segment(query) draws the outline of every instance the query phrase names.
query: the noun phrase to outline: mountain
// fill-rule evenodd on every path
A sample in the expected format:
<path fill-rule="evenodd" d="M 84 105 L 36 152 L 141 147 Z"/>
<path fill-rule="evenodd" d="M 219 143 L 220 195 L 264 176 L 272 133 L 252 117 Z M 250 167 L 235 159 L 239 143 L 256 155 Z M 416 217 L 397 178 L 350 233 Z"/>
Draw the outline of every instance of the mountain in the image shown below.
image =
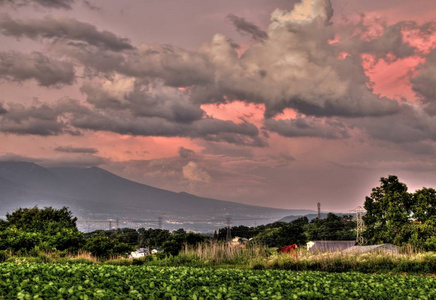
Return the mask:
<path fill-rule="evenodd" d="M 159 218 L 162 218 L 163 228 L 174 229 L 182 227 L 189 230 L 202 231 L 210 231 L 227 225 L 227 217 L 231 217 L 233 225 L 248 225 L 261 224 L 273 222 L 288 215 L 304 215 L 316 212 L 308 210 L 288 210 L 248 205 L 233 202 L 200 197 L 184 192 L 178 193 L 153 187 L 128 180 L 98 167 L 82 168 L 67 167 L 45 168 L 34 163 L 26 162 L 0 162 L 0 216 L 19 207 L 29 207 L 37 205 L 40 207 L 49 206 L 57 207 L 68 206 L 79 219 L 78 225 L 86 229 L 106 228 L 115 222 L 108 219 L 119 219 L 119 227 L 157 227 Z"/>

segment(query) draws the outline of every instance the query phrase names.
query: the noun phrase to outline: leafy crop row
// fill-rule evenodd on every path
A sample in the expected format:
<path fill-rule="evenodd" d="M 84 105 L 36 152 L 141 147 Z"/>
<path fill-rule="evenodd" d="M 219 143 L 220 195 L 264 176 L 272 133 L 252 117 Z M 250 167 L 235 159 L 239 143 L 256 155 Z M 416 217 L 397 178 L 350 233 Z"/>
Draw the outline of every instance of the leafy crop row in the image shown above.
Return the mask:
<path fill-rule="evenodd" d="M 0 299 L 37 299 L 41 298 L 76 299 L 202 299 L 303 299 L 334 298 L 341 299 L 348 298 L 371 299 L 436 299 L 436 277 L 429 277 L 394 275 L 375 275 L 356 273 L 293 272 L 278 270 L 245 270 L 178 267 L 165 268 L 140 266 L 123 266 L 70 264 L 19 264 L 5 263 L 0 265 Z"/>

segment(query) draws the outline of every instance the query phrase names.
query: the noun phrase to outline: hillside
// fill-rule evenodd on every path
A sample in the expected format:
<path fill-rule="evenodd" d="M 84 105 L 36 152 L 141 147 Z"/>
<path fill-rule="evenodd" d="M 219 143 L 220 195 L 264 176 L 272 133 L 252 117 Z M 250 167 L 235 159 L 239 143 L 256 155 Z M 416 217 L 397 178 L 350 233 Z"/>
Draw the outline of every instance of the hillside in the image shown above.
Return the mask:
<path fill-rule="evenodd" d="M 0 162 L 0 200 L 3 205 L 0 209 L 0 215 L 22 206 L 68 206 L 79 218 L 82 223 L 86 221 L 95 220 L 119 219 L 124 226 L 145 226 L 157 227 L 156 221 L 159 217 L 163 217 L 165 226 L 170 229 L 180 227 L 197 230 L 211 230 L 215 228 L 224 226 L 226 217 L 230 216 L 235 224 L 243 224 L 248 225 L 272 222 L 290 214 L 297 215 L 303 215 L 314 212 L 305 210 L 287 210 L 247 205 L 233 202 L 200 197 L 184 192 L 178 193 L 153 187 L 128 180 L 98 167 L 82 168 L 65 167 L 59 168 L 45 168 L 34 163 L 26 162 Z M 145 220 L 151 220 L 148 224 Z"/>

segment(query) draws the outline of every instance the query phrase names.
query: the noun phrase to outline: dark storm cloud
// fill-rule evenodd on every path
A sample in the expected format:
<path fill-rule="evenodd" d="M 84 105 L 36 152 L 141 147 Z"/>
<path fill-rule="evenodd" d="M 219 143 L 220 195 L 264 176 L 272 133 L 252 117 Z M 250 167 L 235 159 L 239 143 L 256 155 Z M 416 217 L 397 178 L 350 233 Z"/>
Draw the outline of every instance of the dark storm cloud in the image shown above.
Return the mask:
<path fill-rule="evenodd" d="M 140 45 L 138 51 L 128 57 L 125 65 L 121 67 L 121 72 L 127 75 L 141 77 L 155 77 L 163 79 L 167 85 L 174 86 L 183 86 L 200 85 L 214 81 L 214 65 L 202 53 L 189 51 L 183 49 L 172 45 Z"/>
<path fill-rule="evenodd" d="M 92 111 L 90 110 L 86 113 L 74 114 L 71 120 L 71 124 L 77 128 L 98 131 L 106 131 L 137 136 L 148 136 L 183 137 L 200 138 L 212 141 L 223 141 L 236 144 L 261 146 L 263 141 L 258 138 L 259 131 L 256 126 L 250 123 L 237 124 L 231 121 L 208 118 L 195 121 L 189 124 L 173 122 L 165 119 L 154 117 L 137 117 L 128 112 L 106 111 Z"/>
<path fill-rule="evenodd" d="M 110 161 L 105 158 L 99 156 L 87 154 L 82 155 L 78 154 L 74 155 L 70 155 L 53 158 L 44 158 L 38 163 L 46 167 L 89 167 L 102 165 L 106 164 Z"/>
<path fill-rule="evenodd" d="M 0 102 L 0 115 L 5 114 L 8 112 L 3 106 L 3 103 Z"/>
<path fill-rule="evenodd" d="M 121 51 L 135 48 L 130 43 L 128 39 L 117 37 L 114 33 L 107 31 L 98 31 L 95 25 L 78 21 L 72 18 L 54 17 L 49 16 L 42 19 L 13 19 L 7 15 L 3 15 L 0 20 L 0 32 L 4 35 L 19 38 L 26 37 L 32 39 L 42 38 L 53 39 L 57 41 L 68 40 L 82 41 L 87 43 L 87 44 L 114 51 Z"/>
<path fill-rule="evenodd" d="M 182 147 L 180 147 L 178 151 L 180 157 L 185 158 L 189 158 L 195 156 L 196 154 L 193 150 Z"/>
<path fill-rule="evenodd" d="M 414 91 L 418 94 L 426 105 L 426 112 L 432 116 L 436 116 L 436 48 L 426 57 L 426 62 L 418 67 L 419 72 L 416 76 L 411 78 L 412 87 Z"/>
<path fill-rule="evenodd" d="M 236 28 L 238 32 L 245 35 L 247 34 L 251 36 L 254 40 L 258 41 L 262 41 L 268 38 L 268 35 L 262 30 L 259 27 L 252 23 L 245 20 L 245 19 L 232 14 L 228 14 L 227 18 Z"/>
<path fill-rule="evenodd" d="M 90 1 L 86 0 L 84 0 L 83 3 L 86 7 L 92 10 L 101 10 L 101 7 L 96 6 L 91 3 Z"/>
<path fill-rule="evenodd" d="M 329 42 L 335 38 L 335 32 L 329 22 L 331 15 L 331 7 L 329 1 L 317 1 L 303 8 L 299 7 L 300 11 L 307 12 L 307 16 L 293 11 L 276 10 L 272 15 L 268 33 L 269 38 L 262 43 L 252 46 L 240 58 L 224 36 L 215 35 L 211 43 L 204 45 L 199 51 L 210 63 L 214 68 L 215 80 L 210 83 L 194 85 L 191 90 L 194 101 L 205 103 L 226 103 L 233 100 L 242 100 L 248 102 L 263 103 L 266 109 L 265 117 L 270 118 L 280 113 L 286 108 L 293 108 L 306 115 L 319 116 L 341 116 L 348 117 L 381 116 L 393 114 L 399 112 L 399 104 L 386 98 L 376 95 L 367 87 L 368 79 L 362 66 L 361 56 L 338 60 L 339 50 Z M 317 7 L 311 9 L 312 4 Z"/>
<path fill-rule="evenodd" d="M 23 161 L 36 163 L 46 167 L 64 167 L 68 166 L 73 167 L 87 167 L 96 166 L 104 164 L 108 164 L 109 160 L 95 155 L 91 155 L 87 154 L 83 155 L 77 154 L 73 156 L 72 155 L 47 158 L 40 158 L 28 156 L 19 155 L 11 153 L 7 153 L 0 156 L 0 161 Z"/>
<path fill-rule="evenodd" d="M 69 153 L 77 153 L 90 154 L 94 154 L 98 153 L 98 149 L 94 148 L 84 147 L 82 147 L 64 146 L 60 146 L 53 149 L 58 152 Z"/>
<path fill-rule="evenodd" d="M 47 8 L 64 9 L 71 9 L 72 7 L 71 5 L 75 3 L 75 0 L 0 0 L 0 5 L 8 4 L 9 5 L 18 7 L 21 6 L 25 6 L 31 4 L 37 4 Z"/>
<path fill-rule="evenodd" d="M 415 143 L 427 141 L 436 141 L 436 118 L 430 116 L 423 111 L 411 106 L 403 106 L 401 112 L 395 115 L 387 116 L 380 118 L 365 118 L 348 121 L 353 126 L 360 128 L 364 131 L 371 137 L 379 140 L 388 141 L 400 145 L 405 145 L 406 148 L 410 148 L 407 143 Z"/>
<path fill-rule="evenodd" d="M 128 78 L 121 78 L 120 76 L 108 81 L 104 84 L 93 82 L 87 82 L 81 87 L 81 91 L 87 95 L 87 101 L 97 108 L 104 108 L 118 110 L 130 110 L 135 116 L 144 117 L 157 117 L 181 123 L 189 123 L 196 120 L 200 120 L 205 113 L 198 105 L 191 102 L 187 94 L 175 88 L 165 86 L 160 82 L 148 82 L 134 81 Z"/>
<path fill-rule="evenodd" d="M 142 109 L 137 105 L 135 110 L 146 116 L 192 121 L 199 118 L 202 114 L 197 104 L 212 103 L 227 103 L 234 100 L 240 100 L 250 103 L 261 103 L 265 105 L 265 117 L 270 118 L 280 113 L 287 108 L 292 108 L 304 114 L 319 117 L 341 116 L 346 117 L 384 116 L 398 113 L 400 106 L 397 102 L 375 94 L 368 86 L 368 79 L 362 66 L 361 54 L 370 48 L 387 56 L 381 45 L 385 42 L 375 42 L 366 50 L 361 45 L 354 49 L 346 43 L 343 49 L 329 43 L 335 36 L 335 32 L 330 23 L 332 9 L 329 1 L 317 1 L 313 3 L 316 7 L 305 16 L 298 13 L 278 10 L 273 12 L 268 33 L 268 39 L 251 47 L 240 58 L 227 37 L 218 34 L 214 36 L 211 42 L 205 44 L 196 52 L 169 45 L 141 45 L 136 49 L 123 53 L 117 53 L 105 47 L 80 43 L 52 44 L 52 50 L 73 58 L 85 66 L 85 76 L 95 76 L 99 74 L 105 74 L 110 77 L 117 73 L 142 79 L 157 79 L 163 81 L 164 85 L 178 87 L 182 86 L 188 89 L 190 99 L 177 101 L 181 107 L 174 110 L 175 104 L 168 101 Z M 93 91 L 86 85 L 81 89 L 90 96 L 88 100 L 95 105 L 123 106 L 121 100 L 107 97 L 103 100 L 91 95 Z M 155 102 L 157 98 L 146 98 L 141 92 L 132 92 L 124 97 L 132 108 L 135 103 Z M 387 43 L 390 47 L 402 48 L 398 46 L 399 30 L 397 29 L 391 34 L 387 33 L 383 39 L 394 42 Z M 338 54 L 348 47 L 355 55 L 342 60 L 337 59 Z M 405 50 L 403 56 L 412 53 Z"/>
<path fill-rule="evenodd" d="M 43 136 L 58 135 L 65 132 L 65 124 L 61 121 L 58 120 L 58 113 L 50 107 L 46 105 L 27 107 L 20 104 L 14 104 L 10 103 L 7 110 L 7 113 L 0 115 L 0 132 L 21 135 L 39 135 Z"/>
<path fill-rule="evenodd" d="M 0 78 L 12 81 L 18 81 L 18 82 L 31 79 L 35 79 L 40 86 L 54 86 L 62 84 L 73 84 L 75 79 L 75 74 L 73 66 L 71 63 L 50 58 L 39 52 L 34 52 L 30 54 L 26 54 L 13 51 L 7 52 L 0 52 Z"/>
<path fill-rule="evenodd" d="M 288 137 L 314 137 L 332 139 L 346 138 L 349 137 L 346 126 L 340 122 L 329 120 L 320 120 L 308 117 L 303 118 L 280 120 L 271 119 L 265 120 L 265 128 L 280 135 Z"/>
<path fill-rule="evenodd" d="M 246 122 L 238 124 L 231 121 L 208 118 L 199 119 L 189 123 L 152 116 L 148 117 L 140 116 L 129 110 L 115 110 L 110 108 L 95 108 L 83 105 L 78 100 L 63 98 L 50 106 L 44 104 L 28 107 L 18 104 L 8 104 L 7 113 L 0 116 L 0 131 L 14 134 L 55 135 L 62 134 L 79 135 L 81 129 L 96 131 L 102 131 L 141 136 L 187 137 L 205 139 L 211 141 L 225 142 L 242 145 L 265 146 L 266 142 L 260 137 L 258 128 L 253 124 Z"/>
<path fill-rule="evenodd" d="M 12 153 L 6 153 L 1 155 L 0 156 L 0 161 L 5 162 L 12 162 L 21 161 L 28 162 L 32 162 L 36 163 L 40 161 L 41 159 L 36 158 L 27 156 L 20 155 Z"/>
<path fill-rule="evenodd" d="M 74 0 L 32 0 L 36 3 L 42 6 L 53 8 L 58 8 L 71 9 L 71 5 L 76 1 Z"/>
<path fill-rule="evenodd" d="M 366 16 L 362 16 L 360 22 L 356 24 L 350 23 L 339 28 L 339 32 L 341 35 L 341 42 L 334 45 L 339 49 L 345 51 L 351 55 L 356 56 L 365 53 L 374 55 L 375 61 L 383 58 L 387 61 L 392 61 L 400 58 L 404 58 L 415 55 L 419 53 L 418 49 L 408 43 L 403 36 L 410 36 L 414 39 L 421 38 L 426 39 L 432 36 L 436 31 L 436 22 L 428 22 L 421 25 L 413 21 L 404 21 L 389 25 L 377 20 L 366 20 Z M 376 24 L 381 28 L 382 33 L 375 37 L 369 38 Z"/>
<path fill-rule="evenodd" d="M 315 137 L 331 139 L 347 138 L 349 134 L 347 126 L 335 121 L 335 117 L 345 117 L 340 121 L 349 124 L 347 119 L 360 118 L 353 123 L 374 138 L 400 142 L 401 136 L 391 133 L 384 135 L 383 122 L 401 121 L 401 117 L 411 118 L 419 140 L 432 139 L 432 131 L 424 128 L 434 121 L 427 119 L 423 125 L 413 113 L 404 113 L 404 104 L 375 94 L 362 65 L 362 55 L 368 53 L 379 59 L 388 59 L 392 53 L 395 59 L 416 55 L 417 49 L 402 40 L 403 31 L 416 32 L 422 38 L 434 32 L 434 26 L 429 23 L 420 26 L 413 22 L 402 22 L 389 26 L 382 24 L 383 32 L 380 36 L 367 37 L 369 29 L 364 20 L 339 31 L 345 36 L 337 43 L 331 43 L 337 34 L 331 23 L 332 8 L 329 0 L 298 2 L 293 11 L 277 10 L 272 13 L 270 26 L 267 33 L 240 17 L 229 15 L 228 19 L 242 32 L 252 34 L 254 39 L 263 41 L 252 46 L 240 57 L 231 41 L 225 36 L 216 34 L 209 43 L 205 43 L 196 51 L 190 51 L 171 45 L 141 45 L 135 48 L 129 42 L 108 31 L 98 31 L 95 26 L 73 19 L 48 17 L 43 19 L 14 19 L 5 15 L 0 22 L 0 31 L 7 36 L 51 39 L 51 43 L 45 45 L 47 49 L 70 59 L 84 69 L 84 82 L 80 91 L 86 95 L 86 105 L 71 101 L 58 102 L 52 109 L 67 125 L 57 122 L 60 126 L 97 131 L 105 131 L 132 135 L 200 138 L 209 141 L 222 141 L 238 145 L 265 146 L 268 131 L 261 138 L 257 127 L 250 123 L 237 123 L 206 117 L 201 105 L 228 103 L 236 100 L 265 105 L 265 129 L 289 137 Z M 49 72 L 28 71 L 39 68 L 22 67 L 20 63 L 26 59 L 11 60 L 16 64 L 4 63 L 6 67 L 18 65 L 5 71 L 0 76 L 17 81 L 34 78 L 44 86 L 72 82 L 67 75 L 55 83 Z M 432 82 L 431 55 L 428 64 L 422 66 L 422 72 L 415 78 L 414 89 L 424 97 L 430 112 L 432 91 L 427 82 Z M 293 120 L 275 120 L 271 118 L 290 108 L 309 117 Z M 337 59 L 342 52 L 350 54 L 344 59 Z M 52 60 L 49 65 L 69 64 Z M 65 129 L 61 128 L 53 132 L 57 134 Z"/>

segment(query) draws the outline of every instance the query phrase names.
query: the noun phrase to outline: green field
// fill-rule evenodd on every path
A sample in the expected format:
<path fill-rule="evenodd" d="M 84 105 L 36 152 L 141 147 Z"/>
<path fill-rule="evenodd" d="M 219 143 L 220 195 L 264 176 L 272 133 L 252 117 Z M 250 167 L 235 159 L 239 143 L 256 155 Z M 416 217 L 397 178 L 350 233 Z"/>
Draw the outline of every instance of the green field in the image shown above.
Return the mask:
<path fill-rule="evenodd" d="M 436 277 L 423 276 L 349 273 L 301 272 L 277 270 L 247 270 L 180 267 L 120 266 L 89 264 L 44 264 L 30 263 L 26 264 L 4 263 L 0 265 L 0 299 L 151 299 L 316 299 L 320 298 L 343 299 L 436 299 Z"/>

